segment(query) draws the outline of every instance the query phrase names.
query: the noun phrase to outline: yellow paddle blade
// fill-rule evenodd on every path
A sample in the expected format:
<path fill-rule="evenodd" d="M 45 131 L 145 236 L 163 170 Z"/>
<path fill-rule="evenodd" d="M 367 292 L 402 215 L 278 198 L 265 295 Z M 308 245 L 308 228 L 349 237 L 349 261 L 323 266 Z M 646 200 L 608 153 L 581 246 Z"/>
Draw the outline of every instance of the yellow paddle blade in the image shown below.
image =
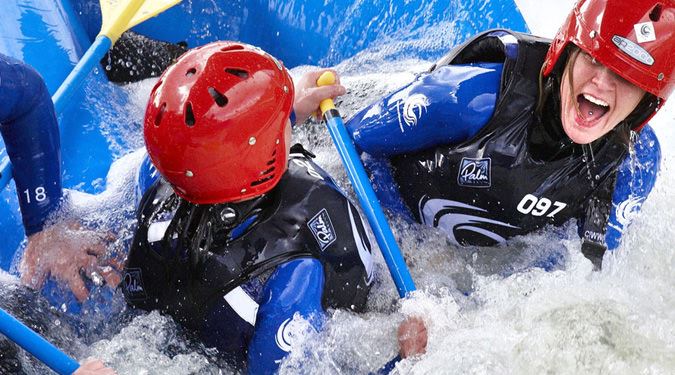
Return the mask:
<path fill-rule="evenodd" d="M 100 0 L 100 4 L 102 16 L 102 27 L 99 35 L 107 36 L 114 44 L 123 32 L 136 25 L 154 16 L 179 3 L 182 0 Z"/>
<path fill-rule="evenodd" d="M 130 28 L 150 18 L 155 16 L 164 11 L 181 2 L 183 0 L 146 0 L 138 12 L 137 12 L 129 23 L 128 28 Z"/>

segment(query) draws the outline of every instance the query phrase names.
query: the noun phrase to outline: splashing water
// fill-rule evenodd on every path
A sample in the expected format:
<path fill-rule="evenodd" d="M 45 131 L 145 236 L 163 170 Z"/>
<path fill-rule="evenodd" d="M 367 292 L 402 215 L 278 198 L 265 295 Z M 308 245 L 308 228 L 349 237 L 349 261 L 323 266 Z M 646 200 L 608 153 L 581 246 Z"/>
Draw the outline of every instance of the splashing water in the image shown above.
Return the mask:
<path fill-rule="evenodd" d="M 668 193 L 675 180 L 672 166 L 675 133 L 673 103 L 669 103 L 652 123 L 660 139 L 663 152 L 662 170 L 655 188 L 617 251 L 606 256 L 603 271 L 593 273 L 591 264 L 581 255 L 575 222 L 560 229 L 513 239 L 508 246 L 491 249 L 457 248 L 447 244 L 442 232 L 415 224 L 407 224 L 394 217 L 393 227 L 419 290 L 408 300 L 400 301 L 381 255 L 376 254 L 377 275 L 366 313 L 358 314 L 342 311 L 330 311 L 323 332 L 316 333 L 299 317 L 291 333 L 296 338 L 292 353 L 282 364 L 281 374 L 314 373 L 364 373 L 376 369 L 397 353 L 395 333 L 399 323 L 408 315 L 422 316 L 428 324 L 429 338 L 428 352 L 423 357 L 401 361 L 395 370 L 400 373 L 579 373 L 662 374 L 675 372 L 675 295 L 671 273 L 675 243 L 669 227 L 662 224 L 675 222 L 675 214 Z M 143 313 L 110 339 L 96 343 L 90 354 L 102 357 L 123 373 L 217 373 L 230 371 L 207 363 L 208 353 L 203 350 L 185 351 L 171 357 L 163 350 L 167 337 L 180 342 L 175 325 L 164 316 Z M 341 77 L 349 92 L 337 103 L 346 118 L 369 102 L 409 81 L 417 73 L 425 69 L 415 62 L 400 70 L 400 63 Z M 338 156 L 323 125 L 311 123 L 295 128 L 294 139 L 307 145 L 317 154 L 317 162 L 336 178 L 337 183 L 354 198 Z M 549 273 L 530 266 L 533 262 L 553 250 L 564 258 L 564 266 Z M 291 71 L 296 78 L 311 67 L 300 67 Z"/>
<path fill-rule="evenodd" d="M 448 245 L 442 232 L 393 218 L 393 228 L 419 290 L 406 301 L 400 301 L 380 253 L 376 251 L 376 278 L 365 314 L 330 310 L 322 332 L 315 332 L 299 317 L 292 326 L 293 351 L 281 365 L 281 374 L 316 373 L 368 373 L 388 361 L 398 350 L 395 336 L 398 325 L 407 315 L 420 315 L 428 323 L 429 341 L 427 355 L 399 362 L 395 371 L 402 373 L 472 373 L 479 374 L 562 373 L 675 374 L 675 287 L 671 271 L 675 265 L 675 238 L 669 225 L 675 222 L 675 208 L 670 198 L 675 181 L 675 100 L 667 103 L 652 123 L 660 140 L 663 154 L 661 176 L 634 224 L 627 230 L 619 250 L 606 256 L 602 272 L 592 272 L 592 265 L 581 255 L 575 222 L 557 230 L 518 237 L 507 246 L 491 249 L 461 248 Z M 73 340 L 69 332 L 50 335 L 79 357 L 98 356 L 121 374 L 205 374 L 232 373 L 228 368 L 219 368 L 213 352 L 192 342 L 171 319 L 156 313 L 126 312 L 98 327 L 97 333 L 81 341 Z M 410 81 L 416 74 L 428 68 L 432 63 L 413 59 L 374 64 L 391 51 L 380 46 L 341 63 L 337 68 L 349 92 L 336 103 L 346 118 L 370 102 Z M 96 198 L 74 194 L 74 211 L 80 218 L 121 234 L 115 247 L 127 247 L 133 225 L 135 171 L 143 156 L 139 151 L 120 158 L 111 169 L 106 192 Z M 355 202 L 345 171 L 323 125 L 311 123 L 296 127 L 293 136 L 317 155 L 316 162 L 327 170 Z M 141 123 L 147 95 L 155 80 L 148 80 L 123 89 L 133 98 L 129 106 L 105 113 L 126 113 L 125 124 Z M 529 265 L 551 250 L 562 257 L 564 265 L 549 273 Z M 129 126 L 121 135 L 129 145 L 143 145 L 140 129 Z M 291 71 L 295 78 L 312 67 L 300 67 Z M 115 295 L 115 302 L 122 303 L 122 295 Z M 119 118 L 106 122 L 119 123 Z"/>
<path fill-rule="evenodd" d="M 538 233 L 515 239 L 505 247 L 481 250 L 456 248 L 447 245 L 442 233 L 420 226 L 395 223 L 395 232 L 419 290 L 411 299 L 396 304 L 397 297 L 383 262 L 379 257 L 379 281 L 371 291 L 370 312 L 362 315 L 338 312 L 328 319 L 325 333 L 308 335 L 308 340 L 284 362 L 282 373 L 352 372 L 361 373 L 371 371 L 396 354 L 395 330 L 406 315 L 423 316 L 429 326 L 429 342 L 427 355 L 399 362 L 396 370 L 401 373 L 578 373 L 665 374 L 675 372 L 675 290 L 671 271 L 675 263 L 675 239 L 668 224 L 675 222 L 669 192 L 675 178 L 672 166 L 675 135 L 673 101 L 651 122 L 659 137 L 663 153 L 662 168 L 657 184 L 634 223 L 627 231 L 620 249 L 607 255 L 602 272 L 592 272 L 592 265 L 581 254 L 575 223 L 570 223 L 559 233 Z M 343 78 L 343 82 L 352 89 L 342 102 L 342 113 L 349 113 L 360 106 L 349 107 L 364 96 L 366 103 L 392 88 L 391 75 L 365 74 Z M 561 253 L 565 260 L 563 268 L 550 272 L 528 266 L 541 255 L 552 250 Z M 333 163 L 337 156 L 330 146 L 321 144 L 320 163 Z M 338 166 L 330 170 L 344 188 L 348 186 L 346 175 Z M 301 131 L 300 137 L 325 139 L 324 131 L 318 136 Z M 403 82 L 410 77 L 402 73 L 399 77 Z"/>

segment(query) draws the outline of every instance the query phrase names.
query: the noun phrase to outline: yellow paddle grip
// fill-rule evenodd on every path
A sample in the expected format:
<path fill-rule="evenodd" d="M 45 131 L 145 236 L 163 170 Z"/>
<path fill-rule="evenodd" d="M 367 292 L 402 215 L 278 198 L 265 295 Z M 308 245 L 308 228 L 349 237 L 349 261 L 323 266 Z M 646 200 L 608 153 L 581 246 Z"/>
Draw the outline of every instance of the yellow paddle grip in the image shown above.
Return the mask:
<path fill-rule="evenodd" d="M 322 86 L 334 85 L 336 81 L 335 76 L 332 72 L 326 71 L 318 78 L 317 82 L 317 86 L 321 87 Z M 320 103 L 320 107 L 322 114 L 332 109 L 336 109 L 334 103 L 332 99 L 328 98 L 321 101 Z"/>

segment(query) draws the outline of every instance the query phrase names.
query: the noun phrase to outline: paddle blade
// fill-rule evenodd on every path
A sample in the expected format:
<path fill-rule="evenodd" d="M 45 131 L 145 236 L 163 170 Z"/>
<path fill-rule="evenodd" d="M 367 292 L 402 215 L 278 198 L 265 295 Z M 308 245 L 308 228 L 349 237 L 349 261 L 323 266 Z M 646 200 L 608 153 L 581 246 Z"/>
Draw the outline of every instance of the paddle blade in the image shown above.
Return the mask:
<path fill-rule="evenodd" d="M 128 28 L 130 28 L 150 18 L 155 16 L 164 11 L 181 2 L 183 0 L 148 0 L 144 2 L 144 3 L 129 23 Z"/>
<path fill-rule="evenodd" d="M 100 0 L 100 4 L 102 16 L 102 27 L 99 35 L 104 35 L 111 39 L 113 43 L 117 40 L 122 33 L 134 26 L 150 18 L 155 16 L 169 8 L 180 2 L 182 0 Z"/>

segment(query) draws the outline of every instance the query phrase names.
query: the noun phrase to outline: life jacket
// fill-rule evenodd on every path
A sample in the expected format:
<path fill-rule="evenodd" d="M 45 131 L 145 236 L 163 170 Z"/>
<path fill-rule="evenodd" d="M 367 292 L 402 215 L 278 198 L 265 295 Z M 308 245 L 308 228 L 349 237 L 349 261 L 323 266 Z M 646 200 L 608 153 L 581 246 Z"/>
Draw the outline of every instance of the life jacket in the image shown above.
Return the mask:
<path fill-rule="evenodd" d="M 619 140 L 619 135 L 611 132 L 593 145 L 592 153 L 576 152 L 551 160 L 543 160 L 533 154 L 528 136 L 533 128 L 545 125 L 535 112 L 539 94 L 539 73 L 550 43 L 547 39 L 501 30 L 483 33 L 453 51 L 435 66 L 483 61 L 504 63 L 499 93 L 493 116 L 475 136 L 459 144 L 440 146 L 414 153 L 395 156 L 391 160 L 394 178 L 399 185 L 402 198 L 420 222 L 443 229 L 451 242 L 464 245 L 494 245 L 514 236 L 529 233 L 550 225 L 558 226 L 573 218 L 585 223 L 583 237 L 600 246 L 604 252 L 604 235 L 617 168 L 627 152 L 627 145 Z"/>
<path fill-rule="evenodd" d="M 299 153 L 293 153 L 289 159 L 289 169 L 271 192 L 252 200 L 235 204 L 196 205 L 179 198 L 168 183 L 160 178 L 145 195 L 138 210 L 138 226 L 129 255 L 122 286 L 128 302 L 134 306 L 148 310 L 161 309 L 188 326 L 199 329 L 205 314 L 231 290 L 255 277 L 264 277 L 279 264 L 301 257 L 312 257 L 320 260 L 323 264 L 325 279 L 322 304 L 327 307 L 361 310 L 365 305 L 373 270 L 369 242 L 357 210 L 340 191 L 330 177 L 307 157 Z"/>

